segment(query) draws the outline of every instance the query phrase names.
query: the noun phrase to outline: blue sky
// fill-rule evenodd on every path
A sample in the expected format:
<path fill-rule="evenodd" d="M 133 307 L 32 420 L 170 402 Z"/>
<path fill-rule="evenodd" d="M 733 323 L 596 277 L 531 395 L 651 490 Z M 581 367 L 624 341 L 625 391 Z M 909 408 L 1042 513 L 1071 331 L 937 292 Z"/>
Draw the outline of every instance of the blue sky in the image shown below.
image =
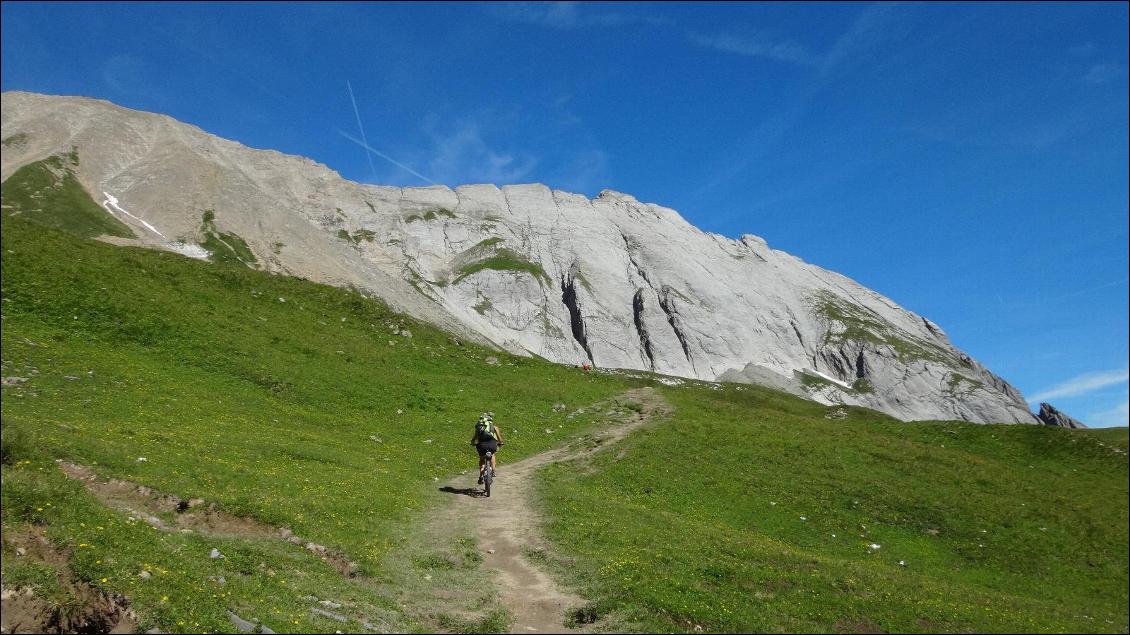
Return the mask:
<path fill-rule="evenodd" d="M 5 2 L 2 7 L 2 88 L 105 98 L 124 106 L 163 113 L 248 145 L 311 157 L 358 181 L 399 185 L 538 182 L 591 195 L 606 187 L 678 209 L 692 224 L 732 237 L 751 232 L 808 261 L 843 273 L 939 323 L 957 344 L 1034 399 L 1044 398 L 1092 426 L 1128 424 L 1128 19 L 1126 3 L 1002 4 L 500 4 L 46 4 Z M 368 142 L 386 158 L 368 154 L 348 137 L 359 138 L 358 113 Z"/>

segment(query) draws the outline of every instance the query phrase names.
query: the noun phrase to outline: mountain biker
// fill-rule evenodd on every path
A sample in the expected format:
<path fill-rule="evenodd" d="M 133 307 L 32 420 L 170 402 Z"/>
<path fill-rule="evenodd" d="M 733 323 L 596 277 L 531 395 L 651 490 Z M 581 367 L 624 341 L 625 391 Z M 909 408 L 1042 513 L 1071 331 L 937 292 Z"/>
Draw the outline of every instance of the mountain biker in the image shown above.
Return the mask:
<path fill-rule="evenodd" d="M 475 426 L 475 431 L 470 443 L 476 447 L 479 455 L 479 474 L 478 483 L 483 484 L 483 473 L 485 469 L 485 455 L 488 451 L 492 453 L 490 461 L 492 470 L 496 470 L 496 460 L 498 449 L 501 445 L 504 445 L 501 431 L 493 424 L 493 412 L 484 412 L 480 416 Z"/>

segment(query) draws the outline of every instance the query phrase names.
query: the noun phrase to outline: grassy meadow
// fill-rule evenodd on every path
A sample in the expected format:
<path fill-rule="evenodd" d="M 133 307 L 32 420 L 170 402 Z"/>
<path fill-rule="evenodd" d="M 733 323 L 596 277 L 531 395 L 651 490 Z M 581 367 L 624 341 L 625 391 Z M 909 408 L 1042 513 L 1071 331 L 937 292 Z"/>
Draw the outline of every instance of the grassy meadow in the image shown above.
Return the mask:
<path fill-rule="evenodd" d="M 588 600 L 570 619 L 595 630 L 720 631 L 1127 631 L 1127 430 L 1068 431 L 1030 426 L 984 426 L 950 422 L 904 424 L 863 408 L 831 408 L 763 388 L 690 382 L 669 387 L 650 375 L 592 373 L 477 347 L 403 315 L 362 294 L 256 270 L 237 257 L 212 263 L 80 238 L 100 231 L 88 205 L 76 212 L 63 165 L 17 172 L 4 185 L 1 242 L 3 586 L 31 590 L 63 613 L 76 610 L 76 598 L 58 582 L 68 576 L 129 602 L 141 629 L 206 633 L 234 630 L 229 611 L 279 631 L 503 631 L 509 624 L 475 548 L 475 527 L 438 539 L 428 533 L 429 517 L 447 498 L 437 487 L 477 464 L 468 442 L 477 413 L 492 409 L 508 440 L 500 460 L 505 494 L 505 463 L 570 442 L 608 419 L 592 406 L 645 383 L 658 387 L 674 410 L 590 461 L 552 465 L 541 474 L 537 495 L 550 547 L 527 555 Z M 178 511 L 152 512 L 154 523 L 104 503 L 59 468 L 70 463 L 186 501 L 201 498 L 216 511 L 276 532 L 223 537 L 174 529 Z M 345 573 L 303 543 L 320 545 L 351 566 Z M 445 595 L 420 590 L 439 584 Z"/>

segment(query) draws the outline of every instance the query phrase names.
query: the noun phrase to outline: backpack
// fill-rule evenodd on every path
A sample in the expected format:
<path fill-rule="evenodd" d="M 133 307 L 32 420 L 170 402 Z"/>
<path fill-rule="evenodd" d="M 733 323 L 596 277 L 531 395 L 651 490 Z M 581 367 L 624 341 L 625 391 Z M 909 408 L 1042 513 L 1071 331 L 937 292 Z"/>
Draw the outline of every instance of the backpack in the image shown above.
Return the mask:
<path fill-rule="evenodd" d="M 497 438 L 494 432 L 494 426 L 489 422 L 481 421 L 476 424 L 476 433 L 480 441 L 481 442 L 489 439 L 496 440 Z"/>

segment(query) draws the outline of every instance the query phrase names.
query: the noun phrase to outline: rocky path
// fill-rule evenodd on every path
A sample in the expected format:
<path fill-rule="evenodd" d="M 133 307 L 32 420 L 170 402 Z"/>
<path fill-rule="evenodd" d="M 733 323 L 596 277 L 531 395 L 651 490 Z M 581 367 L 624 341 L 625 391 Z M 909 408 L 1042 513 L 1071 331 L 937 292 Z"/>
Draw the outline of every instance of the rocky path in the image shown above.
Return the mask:
<path fill-rule="evenodd" d="M 652 387 L 626 391 L 618 399 L 639 404 L 642 408 L 624 420 L 595 433 L 590 443 L 580 447 L 574 444 L 551 450 L 512 464 L 500 463 L 498 476 L 492 497 L 455 496 L 450 507 L 441 514 L 443 521 L 476 525 L 480 548 L 484 555 L 483 568 L 490 572 L 499 589 L 502 602 L 512 616 L 512 633 L 563 632 L 566 610 L 583 604 L 583 599 L 562 588 L 547 574 L 531 564 L 523 553 L 524 549 L 545 547 L 538 507 L 533 498 L 535 487 L 534 476 L 539 469 L 553 463 L 583 458 L 605 449 L 647 423 L 653 416 L 670 413 L 672 409 Z M 468 489 L 459 489 L 471 475 L 450 484 L 447 491 L 469 493 Z"/>

